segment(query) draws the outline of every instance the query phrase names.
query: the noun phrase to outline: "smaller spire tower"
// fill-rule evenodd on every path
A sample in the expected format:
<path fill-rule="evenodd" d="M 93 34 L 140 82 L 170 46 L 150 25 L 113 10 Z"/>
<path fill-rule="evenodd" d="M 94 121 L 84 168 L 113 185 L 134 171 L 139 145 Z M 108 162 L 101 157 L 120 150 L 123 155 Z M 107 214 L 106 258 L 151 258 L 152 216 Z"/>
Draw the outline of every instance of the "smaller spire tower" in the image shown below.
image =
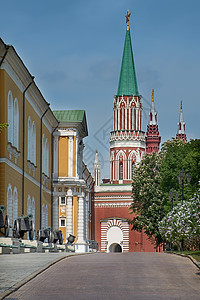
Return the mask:
<path fill-rule="evenodd" d="M 98 152 L 96 149 L 95 162 L 94 160 L 93 171 L 93 175 L 95 183 L 95 186 L 100 186 L 101 173 L 100 170 L 100 165 L 98 157 Z"/>
<path fill-rule="evenodd" d="M 179 138 L 185 141 L 186 143 L 187 139 L 185 131 L 185 123 L 183 119 L 182 103 L 182 99 L 181 101 L 180 114 L 179 121 L 177 125 L 178 125 L 178 129 L 177 131 L 176 138 Z"/>
<path fill-rule="evenodd" d="M 157 121 L 157 112 L 155 111 L 154 98 L 154 89 L 152 89 L 152 100 L 151 104 L 149 124 L 147 125 L 146 142 L 146 153 L 159 152 L 159 147 L 161 140 L 161 136 L 160 138 L 159 133 Z"/>

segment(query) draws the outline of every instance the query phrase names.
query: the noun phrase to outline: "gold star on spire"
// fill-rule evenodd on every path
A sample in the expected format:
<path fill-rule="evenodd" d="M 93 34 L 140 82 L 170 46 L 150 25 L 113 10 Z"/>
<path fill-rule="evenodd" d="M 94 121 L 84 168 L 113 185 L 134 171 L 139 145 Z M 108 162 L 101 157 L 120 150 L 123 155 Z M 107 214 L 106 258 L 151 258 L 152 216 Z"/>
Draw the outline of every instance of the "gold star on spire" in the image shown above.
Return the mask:
<path fill-rule="evenodd" d="M 129 11 L 127 11 L 126 19 L 127 27 L 127 32 L 129 29 L 129 25 L 130 17 L 131 13 L 130 15 Z"/>
<path fill-rule="evenodd" d="M 180 110 L 182 113 L 182 99 L 181 102 L 181 106 Z"/>

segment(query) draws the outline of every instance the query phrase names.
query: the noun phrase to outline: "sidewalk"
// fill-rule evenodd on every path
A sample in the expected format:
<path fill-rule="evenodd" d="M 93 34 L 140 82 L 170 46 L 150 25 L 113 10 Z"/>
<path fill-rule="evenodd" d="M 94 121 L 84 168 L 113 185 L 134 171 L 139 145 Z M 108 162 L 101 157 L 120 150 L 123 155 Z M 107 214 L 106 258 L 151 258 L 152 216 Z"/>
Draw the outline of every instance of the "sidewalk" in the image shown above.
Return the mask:
<path fill-rule="evenodd" d="M 62 253 L 29 253 L 5 255 L 0 255 L 0 300 L 7 296 L 12 292 L 44 270 L 56 262 L 64 258 L 76 255 L 80 255 L 81 254 L 69 253 L 64 252 Z"/>

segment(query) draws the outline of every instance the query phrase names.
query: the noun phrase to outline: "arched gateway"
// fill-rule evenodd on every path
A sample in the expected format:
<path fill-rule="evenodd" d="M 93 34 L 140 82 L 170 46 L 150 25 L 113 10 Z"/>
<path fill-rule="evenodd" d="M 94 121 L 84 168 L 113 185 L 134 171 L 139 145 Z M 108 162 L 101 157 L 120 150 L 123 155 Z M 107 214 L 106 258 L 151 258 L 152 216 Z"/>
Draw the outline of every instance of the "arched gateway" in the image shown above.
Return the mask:
<path fill-rule="evenodd" d="M 106 252 L 127 252 L 129 247 L 129 227 L 128 223 L 126 219 L 116 218 L 111 218 L 107 219 L 101 220 L 101 250 L 102 250 Z"/>

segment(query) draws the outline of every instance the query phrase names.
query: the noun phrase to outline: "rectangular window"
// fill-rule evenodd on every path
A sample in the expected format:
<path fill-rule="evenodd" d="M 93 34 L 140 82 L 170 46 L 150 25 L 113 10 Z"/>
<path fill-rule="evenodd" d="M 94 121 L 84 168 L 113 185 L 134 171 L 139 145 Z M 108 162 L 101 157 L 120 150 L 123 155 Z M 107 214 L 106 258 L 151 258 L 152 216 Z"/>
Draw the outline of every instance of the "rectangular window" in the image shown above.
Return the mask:
<path fill-rule="evenodd" d="M 60 202 L 61 205 L 66 205 L 66 198 L 65 197 L 61 197 Z"/>
<path fill-rule="evenodd" d="M 66 225 L 65 226 L 66 222 L 65 219 L 61 219 L 60 222 L 60 227 L 65 227 Z"/>

